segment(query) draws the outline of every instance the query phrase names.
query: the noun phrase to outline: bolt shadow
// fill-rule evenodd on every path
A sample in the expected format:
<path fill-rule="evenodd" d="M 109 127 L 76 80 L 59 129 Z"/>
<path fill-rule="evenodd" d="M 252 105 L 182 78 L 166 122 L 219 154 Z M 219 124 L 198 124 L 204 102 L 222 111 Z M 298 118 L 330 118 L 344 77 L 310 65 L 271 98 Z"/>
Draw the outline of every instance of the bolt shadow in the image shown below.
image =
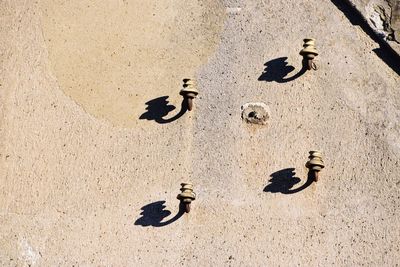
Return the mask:
<path fill-rule="evenodd" d="M 294 168 L 286 168 L 271 174 L 270 177 L 273 177 L 269 180 L 270 184 L 265 187 L 263 191 L 272 193 L 293 194 L 299 192 L 305 189 L 309 186 L 314 182 L 314 178 L 311 172 L 308 173 L 307 180 L 304 184 L 297 188 L 293 188 L 296 184 L 300 183 L 301 179 L 297 177 L 295 177 L 296 173 Z"/>
<path fill-rule="evenodd" d="M 289 66 L 287 61 L 286 63 L 287 57 L 281 57 L 269 61 L 264 64 L 265 68 L 264 72 L 261 75 L 258 79 L 260 81 L 272 82 L 273 81 L 280 83 L 284 83 L 292 81 L 298 78 L 304 74 L 307 70 L 306 65 L 303 59 L 302 66 L 302 67 L 300 71 L 294 75 L 290 77 L 286 78 L 285 77 L 295 69 L 294 67 L 290 65 Z"/>
<path fill-rule="evenodd" d="M 139 119 L 153 120 L 159 124 L 163 124 L 172 122 L 178 119 L 184 115 L 188 109 L 187 102 L 184 98 L 182 102 L 180 111 L 172 117 L 168 118 L 163 118 L 166 116 L 172 111 L 176 109 L 175 105 L 170 105 L 168 101 L 169 96 L 163 96 L 151 100 L 145 103 L 147 104 L 146 112 L 141 115 Z"/>
<path fill-rule="evenodd" d="M 352 25 L 358 26 L 374 41 L 379 44 L 379 48 L 371 50 L 395 72 L 400 76 L 400 56 L 384 41 L 384 36 L 380 36 L 373 30 L 365 19 L 359 11 L 347 1 L 339 0 L 331 0 L 332 3 L 345 15 Z"/>
<path fill-rule="evenodd" d="M 166 221 L 162 221 L 172 213 L 168 210 L 165 210 L 166 206 L 164 205 L 165 201 L 157 201 L 144 206 L 141 209 L 142 211 L 140 215 L 142 216 L 135 221 L 134 225 L 139 225 L 145 227 L 150 226 L 157 227 L 161 227 L 166 226 L 174 222 L 180 218 L 185 213 L 185 209 L 183 204 L 184 203 L 180 202 L 179 209 L 178 213 L 173 217 Z"/>

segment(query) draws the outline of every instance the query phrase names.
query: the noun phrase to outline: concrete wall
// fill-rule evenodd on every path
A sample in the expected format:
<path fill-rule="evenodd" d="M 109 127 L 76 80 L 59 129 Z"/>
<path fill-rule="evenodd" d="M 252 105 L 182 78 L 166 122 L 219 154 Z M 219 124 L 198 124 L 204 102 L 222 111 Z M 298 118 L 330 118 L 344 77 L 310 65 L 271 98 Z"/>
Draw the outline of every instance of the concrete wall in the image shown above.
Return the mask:
<path fill-rule="evenodd" d="M 399 77 L 396 67 L 382 60 L 379 45 L 359 27 L 355 26 L 330 0 L 227 0 L 223 1 L 173 0 L 65 0 L 53 1 L 1 0 L 0 10 L 0 266 L 333 266 L 396 266 L 400 261 L 400 110 Z M 266 125 L 248 124 L 241 119 L 241 106 L 250 102 L 264 102 L 271 112 Z M 318 70 L 301 74 L 302 59 L 299 53 L 305 37 L 316 37 Z M 188 77 L 196 79 L 199 92 L 193 111 L 180 113 L 182 79 Z M 305 166 L 309 150 L 323 150 L 325 166 L 317 183 L 310 182 Z M 177 196 L 181 182 L 192 182 L 197 196 L 188 215 L 179 213 Z"/>

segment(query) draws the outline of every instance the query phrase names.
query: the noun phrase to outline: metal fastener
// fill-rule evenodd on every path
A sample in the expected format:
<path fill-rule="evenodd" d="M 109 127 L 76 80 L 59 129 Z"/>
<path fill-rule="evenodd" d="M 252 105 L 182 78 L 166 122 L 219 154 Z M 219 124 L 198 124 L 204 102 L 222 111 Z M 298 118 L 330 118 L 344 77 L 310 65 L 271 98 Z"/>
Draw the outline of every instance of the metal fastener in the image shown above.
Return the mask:
<path fill-rule="evenodd" d="M 183 82 L 184 82 L 183 87 L 180 92 L 180 96 L 181 94 L 187 102 L 187 106 L 189 111 L 191 111 L 193 107 L 193 99 L 197 96 L 199 92 L 198 91 L 195 87 L 195 83 L 193 80 L 189 79 L 184 79 Z"/>
<path fill-rule="evenodd" d="M 325 167 L 322 159 L 322 155 L 321 152 L 317 151 L 310 151 L 309 154 L 309 162 L 308 160 L 305 166 L 309 169 L 309 171 L 314 173 L 314 178 L 315 182 L 317 182 L 319 177 L 319 172 Z"/>
<path fill-rule="evenodd" d="M 181 193 L 177 195 L 177 199 L 179 199 L 184 205 L 186 213 L 189 213 L 190 211 L 190 203 L 196 199 L 196 195 L 193 191 L 193 184 L 189 183 L 181 183 Z"/>
<path fill-rule="evenodd" d="M 300 52 L 300 55 L 302 55 L 304 64 L 308 64 L 306 66 L 308 70 L 315 69 L 313 70 L 317 70 L 317 67 L 314 61 L 313 61 L 316 56 L 318 55 L 318 51 L 316 50 L 315 43 L 315 39 L 311 38 L 307 38 L 303 40 L 304 44 L 303 43 L 303 48 Z"/>

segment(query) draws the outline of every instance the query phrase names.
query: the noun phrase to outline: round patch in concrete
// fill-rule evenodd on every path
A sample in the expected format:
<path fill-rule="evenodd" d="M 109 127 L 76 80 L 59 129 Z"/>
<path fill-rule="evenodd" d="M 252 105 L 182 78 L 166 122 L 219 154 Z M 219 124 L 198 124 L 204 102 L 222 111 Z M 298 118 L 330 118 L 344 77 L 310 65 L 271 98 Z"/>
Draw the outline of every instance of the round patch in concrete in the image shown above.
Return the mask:
<path fill-rule="evenodd" d="M 242 112 L 242 119 L 248 123 L 263 125 L 266 125 L 268 121 L 270 118 L 270 110 L 268 106 L 264 103 L 259 103 L 255 102 L 257 103 L 248 103 L 244 104 L 241 108 Z"/>

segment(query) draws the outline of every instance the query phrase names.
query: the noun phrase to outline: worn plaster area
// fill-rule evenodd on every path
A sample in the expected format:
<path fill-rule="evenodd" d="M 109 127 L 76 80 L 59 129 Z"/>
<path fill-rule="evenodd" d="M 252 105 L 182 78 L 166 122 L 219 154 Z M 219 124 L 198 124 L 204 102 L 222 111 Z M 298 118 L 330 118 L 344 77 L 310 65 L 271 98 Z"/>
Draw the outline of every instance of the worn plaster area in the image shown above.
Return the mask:
<path fill-rule="evenodd" d="M 388 54 L 329 0 L 245 0 L 227 0 L 219 3 L 202 1 L 143 1 L 140 5 L 135 1 L 47 1 L 3 0 L 0 7 L 0 266 L 396 266 L 400 261 L 400 170 L 400 103 L 398 66 L 388 59 Z M 266 126 L 243 123 L 240 107 L 246 103 L 267 103 L 270 115 Z M 303 71 L 300 50 L 306 37 L 316 38 L 316 71 Z M 182 105 L 179 93 L 183 78 L 193 78 L 199 93 L 190 112 Z M 312 150 L 321 151 L 325 168 L 320 171 L 318 183 L 310 182 L 305 165 Z M 178 197 L 181 182 L 192 183 L 196 198 L 191 204 L 191 213 L 180 213 Z M 156 70 L 157 86 L 150 78 L 151 70 Z M 194 21 L 180 19 L 193 13 Z M 200 44 L 186 45 L 199 39 Z M 124 21 L 137 26 L 130 28 Z"/>
<path fill-rule="evenodd" d="M 212 55 L 219 42 L 219 34 L 223 26 L 224 11 L 219 1 L 199 1 L 195 0 L 185 1 L 104 1 L 96 2 L 88 0 L 61 1 L 43 0 L 40 5 L 41 27 L 48 53 L 51 70 L 56 78 L 61 89 L 86 111 L 97 117 L 105 119 L 117 126 L 132 127 L 136 125 L 136 118 L 141 115 L 142 105 L 155 92 L 165 95 L 175 96 L 182 85 L 182 78 L 194 77 L 197 68 L 206 62 L 209 56 Z"/>

